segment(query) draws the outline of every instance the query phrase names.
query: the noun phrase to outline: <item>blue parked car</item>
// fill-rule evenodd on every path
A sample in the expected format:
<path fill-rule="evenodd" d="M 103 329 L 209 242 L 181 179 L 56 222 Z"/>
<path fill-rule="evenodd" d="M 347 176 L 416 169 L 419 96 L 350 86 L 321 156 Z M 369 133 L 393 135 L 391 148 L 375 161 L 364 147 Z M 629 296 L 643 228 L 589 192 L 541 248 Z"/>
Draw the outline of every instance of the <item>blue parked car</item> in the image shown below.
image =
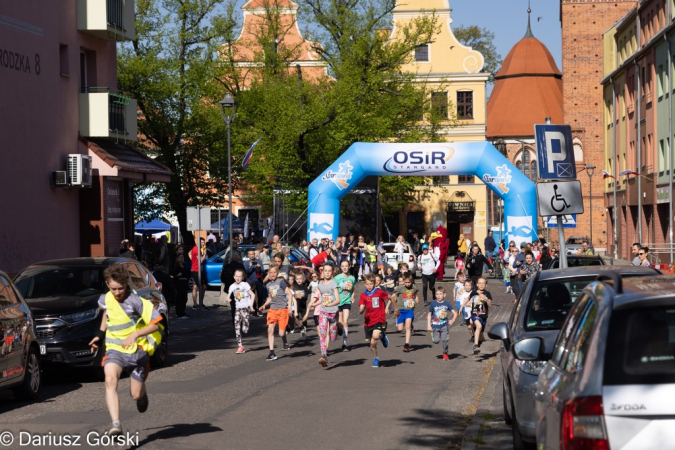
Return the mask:
<path fill-rule="evenodd" d="M 220 252 L 208 259 L 205 264 L 205 270 L 207 281 L 207 286 L 220 288 L 221 282 L 220 276 L 223 266 L 224 260 L 226 260 L 229 252 L 229 248 Z M 247 254 L 248 250 L 255 249 L 255 245 L 239 245 L 237 249 L 241 256 L 243 261 L 248 260 Z"/>

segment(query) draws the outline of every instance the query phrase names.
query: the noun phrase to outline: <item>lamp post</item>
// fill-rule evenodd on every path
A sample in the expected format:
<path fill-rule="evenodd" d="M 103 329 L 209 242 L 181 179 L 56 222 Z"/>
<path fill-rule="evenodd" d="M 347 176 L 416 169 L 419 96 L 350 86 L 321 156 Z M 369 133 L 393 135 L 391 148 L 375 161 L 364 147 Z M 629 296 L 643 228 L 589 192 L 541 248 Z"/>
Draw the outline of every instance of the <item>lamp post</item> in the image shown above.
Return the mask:
<path fill-rule="evenodd" d="M 221 115 L 227 126 L 227 147 L 228 169 L 228 177 L 229 213 L 228 217 L 229 227 L 229 246 L 230 250 L 228 258 L 228 262 L 230 260 L 233 252 L 233 241 L 232 218 L 232 213 L 233 209 L 232 204 L 232 189 L 231 166 L 231 145 L 230 138 L 231 124 L 236 117 L 238 104 L 229 91 L 219 103 Z"/>
<path fill-rule="evenodd" d="M 594 173 L 595 166 L 590 163 L 588 163 L 586 167 L 586 171 L 589 177 L 589 202 L 590 224 L 590 247 L 593 248 L 593 232 L 592 209 L 592 177 Z"/>

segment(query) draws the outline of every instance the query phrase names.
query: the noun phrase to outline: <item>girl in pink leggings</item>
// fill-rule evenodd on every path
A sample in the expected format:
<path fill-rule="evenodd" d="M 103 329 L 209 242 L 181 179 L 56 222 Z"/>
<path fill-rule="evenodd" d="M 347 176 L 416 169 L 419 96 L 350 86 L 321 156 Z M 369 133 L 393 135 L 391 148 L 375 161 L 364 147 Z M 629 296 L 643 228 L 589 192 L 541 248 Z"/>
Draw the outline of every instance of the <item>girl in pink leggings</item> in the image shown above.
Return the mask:
<path fill-rule="evenodd" d="M 324 265 L 320 273 L 322 277 L 312 295 L 313 300 L 308 309 L 316 305 L 320 305 L 321 309 L 319 318 L 318 329 L 320 340 L 321 355 L 319 362 L 323 367 L 327 367 L 327 352 L 329 344 L 329 332 L 330 334 L 330 340 L 333 341 L 337 339 L 338 306 L 340 302 L 337 283 L 333 279 L 333 274 L 334 267 L 331 265 Z"/>

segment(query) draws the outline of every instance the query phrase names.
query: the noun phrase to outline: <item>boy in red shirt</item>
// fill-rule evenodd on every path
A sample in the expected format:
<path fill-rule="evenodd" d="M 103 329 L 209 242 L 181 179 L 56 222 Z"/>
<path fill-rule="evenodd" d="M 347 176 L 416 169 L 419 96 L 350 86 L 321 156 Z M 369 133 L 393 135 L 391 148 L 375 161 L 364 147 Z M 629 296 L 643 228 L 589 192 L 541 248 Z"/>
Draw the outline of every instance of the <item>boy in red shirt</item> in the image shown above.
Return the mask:
<path fill-rule="evenodd" d="M 384 347 L 387 348 L 389 343 L 385 333 L 386 327 L 386 314 L 385 307 L 388 294 L 380 289 L 375 287 L 375 274 L 369 274 L 364 277 L 365 285 L 365 292 L 361 294 L 359 302 L 359 314 L 365 314 L 364 327 L 366 339 L 370 339 L 370 346 L 374 357 L 372 367 L 379 368 L 379 361 L 377 349 L 377 341 L 381 339 Z"/>

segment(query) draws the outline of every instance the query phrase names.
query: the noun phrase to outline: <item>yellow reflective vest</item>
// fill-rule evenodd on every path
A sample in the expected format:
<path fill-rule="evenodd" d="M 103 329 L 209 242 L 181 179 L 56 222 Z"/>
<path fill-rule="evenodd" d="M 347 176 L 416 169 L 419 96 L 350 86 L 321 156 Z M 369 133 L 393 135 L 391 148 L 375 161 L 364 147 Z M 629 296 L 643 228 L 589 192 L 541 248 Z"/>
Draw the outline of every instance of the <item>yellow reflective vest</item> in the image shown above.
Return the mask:
<path fill-rule="evenodd" d="M 152 356 L 161 341 L 161 330 L 164 328 L 160 322 L 158 330 L 146 336 L 139 337 L 133 345 L 127 348 L 122 347 L 122 344 L 126 338 L 134 332 L 143 328 L 151 322 L 153 306 L 151 302 L 141 298 L 143 306 L 143 311 L 141 319 L 137 322 L 130 318 L 124 311 L 119 303 L 111 292 L 108 292 L 105 297 L 105 303 L 107 312 L 106 329 L 106 350 L 115 350 L 122 353 L 131 354 L 136 353 L 138 346 Z"/>

